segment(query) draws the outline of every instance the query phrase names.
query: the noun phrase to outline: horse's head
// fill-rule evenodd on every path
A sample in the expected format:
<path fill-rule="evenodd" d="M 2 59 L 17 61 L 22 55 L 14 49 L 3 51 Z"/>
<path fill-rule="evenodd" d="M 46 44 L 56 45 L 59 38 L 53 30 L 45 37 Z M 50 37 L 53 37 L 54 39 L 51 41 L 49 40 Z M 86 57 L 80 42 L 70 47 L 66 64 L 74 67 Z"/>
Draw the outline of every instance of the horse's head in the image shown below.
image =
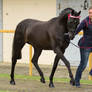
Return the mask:
<path fill-rule="evenodd" d="M 77 12 L 73 9 L 71 8 L 67 8 L 63 10 L 60 15 L 60 18 L 64 20 L 62 21 L 65 21 L 65 27 L 67 28 L 67 32 L 64 33 L 67 33 L 69 36 L 70 40 L 72 40 L 73 39 L 75 35 L 75 31 L 80 21 L 80 15 L 81 11 Z"/>
<path fill-rule="evenodd" d="M 73 11 L 66 16 L 68 16 L 67 23 L 67 27 L 70 40 L 72 40 L 73 39 L 75 35 L 75 31 L 77 27 L 80 22 L 80 15 L 81 11 L 77 12 L 76 13 L 73 9 Z"/>

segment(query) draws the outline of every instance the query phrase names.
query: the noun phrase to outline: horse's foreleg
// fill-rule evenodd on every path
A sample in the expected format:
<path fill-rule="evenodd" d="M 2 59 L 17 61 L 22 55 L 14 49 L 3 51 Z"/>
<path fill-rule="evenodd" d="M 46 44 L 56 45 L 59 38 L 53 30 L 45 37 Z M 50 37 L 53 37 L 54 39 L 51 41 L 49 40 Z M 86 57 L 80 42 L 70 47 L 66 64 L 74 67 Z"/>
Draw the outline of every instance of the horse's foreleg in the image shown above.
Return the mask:
<path fill-rule="evenodd" d="M 71 78 L 70 83 L 73 85 L 75 85 L 75 81 L 73 77 L 72 71 L 71 70 L 69 61 L 65 58 L 62 52 L 62 50 L 61 52 L 59 48 L 57 48 L 56 51 L 57 54 L 62 60 L 66 66 L 68 70 L 70 78 Z"/>
<path fill-rule="evenodd" d="M 38 59 L 41 54 L 42 50 L 38 49 L 35 49 L 34 47 L 34 54 L 32 60 L 32 62 L 36 68 L 39 73 L 41 77 L 40 81 L 43 83 L 45 83 L 45 81 L 43 73 L 40 68 L 38 64 Z"/>
<path fill-rule="evenodd" d="M 53 77 L 58 64 L 58 62 L 60 58 L 59 59 L 58 55 L 56 55 L 55 58 L 52 70 L 50 77 L 50 80 L 49 87 L 52 87 L 50 88 L 54 87 L 53 81 Z"/>
<path fill-rule="evenodd" d="M 66 66 L 68 70 L 69 74 L 70 79 L 71 77 L 70 83 L 71 85 L 75 85 L 75 81 L 73 77 L 72 70 L 71 72 L 70 64 L 64 56 L 63 55 L 62 60 Z"/>
<path fill-rule="evenodd" d="M 11 71 L 11 76 L 10 74 L 11 78 L 10 84 L 15 85 L 14 74 L 15 67 L 17 60 L 18 59 L 12 58 L 12 62 Z"/>

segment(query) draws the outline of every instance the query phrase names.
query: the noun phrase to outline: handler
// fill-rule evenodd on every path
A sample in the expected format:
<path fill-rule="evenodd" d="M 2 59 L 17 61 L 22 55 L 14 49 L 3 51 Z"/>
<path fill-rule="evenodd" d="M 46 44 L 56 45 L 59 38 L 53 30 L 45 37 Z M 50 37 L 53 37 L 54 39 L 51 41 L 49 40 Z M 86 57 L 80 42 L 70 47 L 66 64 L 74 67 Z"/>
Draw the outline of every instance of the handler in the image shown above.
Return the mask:
<path fill-rule="evenodd" d="M 92 6 L 91 6 L 88 11 L 88 13 L 89 15 L 81 22 L 76 30 L 76 34 L 78 34 L 82 29 L 83 31 L 83 37 L 79 40 L 78 44 L 80 48 L 80 54 L 81 60 L 76 72 L 75 79 L 75 83 L 76 87 L 78 87 L 79 89 L 80 85 L 80 81 L 82 74 L 82 73 L 86 67 L 88 62 L 89 55 L 92 51 Z"/>

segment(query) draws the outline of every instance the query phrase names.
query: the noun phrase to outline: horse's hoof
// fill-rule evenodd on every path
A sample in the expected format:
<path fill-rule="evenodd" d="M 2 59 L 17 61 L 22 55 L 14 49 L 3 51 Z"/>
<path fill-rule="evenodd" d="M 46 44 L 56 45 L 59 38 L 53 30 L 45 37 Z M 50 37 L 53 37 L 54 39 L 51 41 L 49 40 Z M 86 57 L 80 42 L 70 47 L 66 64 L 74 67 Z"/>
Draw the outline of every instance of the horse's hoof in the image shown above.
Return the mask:
<path fill-rule="evenodd" d="M 73 86 L 75 86 L 75 81 L 73 80 L 74 81 L 70 80 L 70 84 Z"/>
<path fill-rule="evenodd" d="M 10 83 L 11 85 L 15 85 L 15 81 L 11 80 Z"/>
<path fill-rule="evenodd" d="M 52 83 L 50 83 L 49 86 L 51 88 L 55 88 L 54 84 Z"/>
<path fill-rule="evenodd" d="M 45 79 L 43 78 L 42 78 L 39 80 L 43 83 L 45 83 Z"/>

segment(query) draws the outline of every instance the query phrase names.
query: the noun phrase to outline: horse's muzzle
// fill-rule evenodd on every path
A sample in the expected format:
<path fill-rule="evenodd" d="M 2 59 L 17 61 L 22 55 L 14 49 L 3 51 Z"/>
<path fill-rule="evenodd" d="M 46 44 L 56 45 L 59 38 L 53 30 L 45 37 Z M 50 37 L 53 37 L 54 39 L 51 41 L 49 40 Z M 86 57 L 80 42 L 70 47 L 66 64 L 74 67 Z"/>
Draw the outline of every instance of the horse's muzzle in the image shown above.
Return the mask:
<path fill-rule="evenodd" d="M 73 32 L 68 32 L 70 40 L 73 40 L 75 36 Z"/>
<path fill-rule="evenodd" d="M 64 34 L 65 39 L 73 40 L 75 36 L 74 33 L 70 32 Z"/>

